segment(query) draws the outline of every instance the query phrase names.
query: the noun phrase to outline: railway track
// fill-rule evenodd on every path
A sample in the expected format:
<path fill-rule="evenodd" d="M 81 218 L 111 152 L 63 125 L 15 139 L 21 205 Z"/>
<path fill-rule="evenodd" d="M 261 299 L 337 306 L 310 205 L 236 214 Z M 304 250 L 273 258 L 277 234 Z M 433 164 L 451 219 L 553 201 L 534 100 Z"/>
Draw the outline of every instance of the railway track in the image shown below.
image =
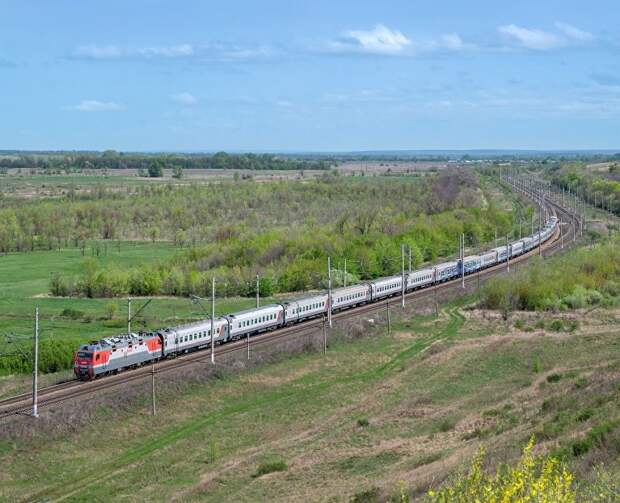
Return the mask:
<path fill-rule="evenodd" d="M 159 374 L 169 372 L 192 364 L 201 363 L 210 364 L 210 353 L 203 350 L 179 356 L 173 359 L 160 360 L 156 363 L 97 380 L 84 382 L 75 380 L 61 382 L 38 390 L 38 405 L 40 409 L 95 393 L 102 390 L 144 379 L 153 372 Z M 559 227 L 553 237 L 541 246 L 540 251 L 545 255 L 555 254 L 561 247 L 563 243 L 570 244 L 572 233 L 576 231 L 576 218 L 553 200 L 545 199 L 547 209 L 569 224 L 566 228 Z M 300 324 L 253 336 L 250 344 L 254 348 L 306 333 L 311 333 L 322 328 L 324 319 L 313 319 Z M 0 420 L 16 415 L 30 415 L 32 394 L 24 393 L 0 401 Z M 395 303 L 401 296 L 389 298 L 375 303 L 360 306 L 333 314 L 332 319 L 337 320 L 373 313 L 385 309 L 387 303 Z M 405 298 L 409 300 L 433 296 L 440 292 L 461 288 L 461 277 L 441 284 L 406 293 Z M 466 286 L 474 281 L 478 282 L 507 269 L 507 264 L 504 262 L 464 277 Z M 248 342 L 245 338 L 216 348 L 216 358 L 239 351 L 246 351 Z M 511 265 L 521 264 L 539 253 L 538 246 L 528 252 L 509 261 Z M 528 197 L 536 200 L 539 195 L 528 191 L 520 191 Z"/>

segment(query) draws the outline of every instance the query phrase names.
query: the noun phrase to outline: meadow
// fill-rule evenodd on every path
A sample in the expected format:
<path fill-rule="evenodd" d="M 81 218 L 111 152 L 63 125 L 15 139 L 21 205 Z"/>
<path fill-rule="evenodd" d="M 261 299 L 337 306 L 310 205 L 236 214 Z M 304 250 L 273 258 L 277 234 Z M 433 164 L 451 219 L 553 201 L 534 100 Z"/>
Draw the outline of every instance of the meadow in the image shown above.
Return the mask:
<path fill-rule="evenodd" d="M 31 348 L 34 329 L 34 312 L 36 306 L 40 309 L 41 359 L 41 372 L 55 372 L 70 365 L 72 352 L 81 343 L 126 331 L 127 307 L 126 299 L 55 298 L 48 295 L 51 273 L 78 274 L 82 269 L 85 258 L 80 248 L 69 248 L 52 251 L 36 251 L 27 253 L 11 252 L 0 257 L 0 351 L 4 355 L 0 360 L 0 373 L 27 372 L 31 371 Z M 156 262 L 176 255 L 179 250 L 170 242 L 122 242 L 119 250 L 116 243 L 99 244 L 100 256 L 92 256 L 94 248 L 85 249 L 86 257 L 103 265 L 112 263 L 120 267 L 129 267 L 148 262 Z M 133 330 L 151 329 L 206 317 L 202 309 L 187 298 L 165 298 L 153 298 L 151 303 L 133 322 Z M 223 314 L 253 306 L 255 301 L 249 298 L 223 298 L 217 300 L 216 313 Z M 11 334 L 29 338 L 12 344 L 7 344 L 7 339 Z M 139 298 L 133 300 L 133 313 L 146 301 Z"/>
<path fill-rule="evenodd" d="M 536 454 L 551 453 L 563 460 L 574 475 L 573 486 L 582 501 L 610 501 L 620 488 L 617 459 L 620 452 L 618 394 L 620 390 L 616 328 L 620 313 L 608 310 L 603 323 L 600 316 L 580 316 L 580 326 L 572 332 L 559 331 L 540 328 L 528 336 L 514 327 L 514 320 L 488 319 L 464 308 L 465 300 L 446 307 L 438 317 L 405 314 L 394 319 L 392 335 L 387 335 L 383 325 L 367 331 L 367 336 L 348 341 L 333 334 L 326 357 L 311 351 L 238 374 L 221 373 L 211 382 L 158 381 L 158 416 L 150 417 L 147 396 L 140 395 L 124 407 L 101 406 L 87 425 L 26 438 L 4 437 L 0 444 L 2 498 L 13 501 L 64 498 L 68 501 L 126 500 L 131 501 L 355 501 L 359 502 L 406 501 L 424 497 L 428 490 L 440 488 L 468 466 L 481 445 L 487 448 L 485 471 L 520 458 L 520 450 L 533 436 Z"/>

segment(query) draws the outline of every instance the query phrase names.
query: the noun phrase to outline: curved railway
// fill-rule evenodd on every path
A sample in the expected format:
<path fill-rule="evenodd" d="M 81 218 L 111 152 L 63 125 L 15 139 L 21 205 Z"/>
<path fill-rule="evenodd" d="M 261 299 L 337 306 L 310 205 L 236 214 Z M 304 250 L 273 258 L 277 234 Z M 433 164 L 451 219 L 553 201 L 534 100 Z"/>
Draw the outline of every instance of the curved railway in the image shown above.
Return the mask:
<path fill-rule="evenodd" d="M 198 351 L 155 363 L 98 380 L 88 381 L 70 380 L 51 385 L 38 390 L 38 405 L 39 409 L 92 394 L 102 390 L 144 379 L 153 372 L 164 373 L 196 363 L 210 363 L 209 352 Z M 575 236 L 577 218 L 571 213 L 554 201 L 543 197 L 537 192 L 525 188 L 513 186 L 518 191 L 537 202 L 551 213 L 560 217 L 563 222 L 569 224 L 563 229 L 561 224 L 551 238 L 541 245 L 540 250 L 545 255 L 556 253 L 565 243 L 572 241 L 566 236 Z M 252 337 L 252 347 L 268 344 L 283 340 L 304 332 L 310 332 L 321 328 L 325 320 L 318 318 L 295 325 L 260 334 Z M 0 400 L 0 419 L 19 414 L 30 414 L 32 396 L 30 392 Z M 414 299 L 433 296 L 437 292 L 461 288 L 461 277 L 404 294 L 406 299 Z M 335 313 L 331 316 L 335 320 L 349 318 L 385 309 L 386 303 L 395 302 L 393 297 L 378 302 L 364 305 Z M 504 261 L 465 277 L 465 282 L 477 281 L 502 272 L 508 266 Z M 238 340 L 219 347 L 216 355 L 221 356 L 246 349 L 246 340 Z M 539 254 L 539 248 L 535 247 L 529 251 L 510 260 L 510 264 L 521 263 Z"/>

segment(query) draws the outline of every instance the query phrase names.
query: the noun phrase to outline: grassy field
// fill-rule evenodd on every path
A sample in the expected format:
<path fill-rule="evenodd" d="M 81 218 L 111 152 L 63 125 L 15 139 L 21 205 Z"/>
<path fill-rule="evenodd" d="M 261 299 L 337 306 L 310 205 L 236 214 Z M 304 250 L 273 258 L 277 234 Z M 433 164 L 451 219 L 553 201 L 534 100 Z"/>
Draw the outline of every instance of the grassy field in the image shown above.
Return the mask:
<path fill-rule="evenodd" d="M 551 319 L 533 317 L 527 322 L 539 328 L 526 332 L 515 329 L 513 319 L 505 323 L 470 311 L 462 311 L 453 303 L 439 317 L 413 317 L 396 322 L 392 336 L 383 333 L 349 342 L 332 342 L 327 355 L 307 353 L 251 371 L 223 377 L 208 384 L 160 389 L 158 416 L 149 417 L 147 400 L 138 400 L 133 409 L 119 414 L 102 407 L 98 418 L 81 431 L 26 440 L 5 440 L 0 443 L 0 493 L 6 501 L 45 499 L 76 501 L 348 501 L 357 494 L 358 501 L 380 501 L 401 486 L 415 498 L 435 487 L 470 460 L 480 444 L 487 447 L 491 466 L 519 458 L 519 448 L 534 434 L 538 442 L 537 450 L 564 453 L 582 488 L 594 476 L 592 468 L 606 462 L 604 472 L 612 481 L 620 475 L 618 426 L 620 418 L 620 361 L 617 334 L 620 311 L 606 311 L 595 316 L 580 314 L 581 327 L 572 332 L 546 331 Z M 606 433 L 582 452 L 572 446 L 602 428 Z"/>
<path fill-rule="evenodd" d="M 49 284 L 52 272 L 76 276 L 82 269 L 84 260 L 87 256 L 103 266 L 112 263 L 120 267 L 124 267 L 167 260 L 180 250 L 168 242 L 123 242 L 119 252 L 115 243 L 107 243 L 107 254 L 104 254 L 104 244 L 100 245 L 101 255 L 92 257 L 91 249 L 86 248 L 84 257 L 80 249 L 72 248 L 50 251 L 37 251 L 29 253 L 10 253 L 0 256 L 0 352 L 10 350 L 6 345 L 5 334 L 32 335 L 34 328 L 34 306 L 40 307 L 40 327 L 42 340 L 69 340 L 73 345 L 126 331 L 127 300 L 119 299 L 56 298 L 49 296 Z M 152 329 L 175 324 L 182 320 L 205 317 L 201 309 L 186 298 L 156 298 L 134 322 L 133 330 L 144 328 Z M 228 313 L 254 305 L 254 300 L 247 298 L 223 299 L 216 304 L 217 314 Z M 110 320 L 108 312 L 110 302 L 117 305 L 116 315 Z M 134 313 L 143 301 L 137 298 L 133 305 Z M 74 311 L 68 316 L 62 314 L 66 309 Z"/>

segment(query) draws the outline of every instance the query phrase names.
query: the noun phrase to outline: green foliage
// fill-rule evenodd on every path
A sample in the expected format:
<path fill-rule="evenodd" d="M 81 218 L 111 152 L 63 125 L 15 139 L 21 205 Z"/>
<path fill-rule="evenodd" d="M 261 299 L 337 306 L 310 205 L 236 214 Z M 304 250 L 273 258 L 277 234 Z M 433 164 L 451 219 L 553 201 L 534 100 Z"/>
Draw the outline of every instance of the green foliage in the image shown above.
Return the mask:
<path fill-rule="evenodd" d="M 350 500 L 351 503 L 381 503 L 381 493 L 380 489 L 376 487 L 372 487 L 372 488 L 361 491 L 352 496 Z"/>
<path fill-rule="evenodd" d="M 609 172 L 611 176 L 607 177 L 599 173 L 588 171 L 584 165 L 579 163 L 572 163 L 557 168 L 552 171 L 552 181 L 563 188 L 586 198 L 590 204 L 596 203 L 597 207 L 603 207 L 606 209 L 610 209 L 617 214 L 620 214 L 620 181 L 617 176 L 617 165 L 610 167 Z"/>
<path fill-rule="evenodd" d="M 605 440 L 609 435 L 612 432 L 620 426 L 620 420 L 610 420 L 593 427 L 587 433 L 583 438 L 572 443 L 571 449 L 574 456 L 577 457 L 584 455 L 593 448 L 602 446 Z"/>
<path fill-rule="evenodd" d="M 176 179 L 181 179 L 183 176 L 183 168 L 180 166 L 176 166 L 176 164 L 173 168 L 173 173 L 172 177 Z"/>
<path fill-rule="evenodd" d="M 282 458 L 274 458 L 261 462 L 257 468 L 257 470 L 254 475 L 255 478 L 274 472 L 285 471 L 289 468 L 286 463 Z"/>
<path fill-rule="evenodd" d="M 51 293 L 89 297 L 113 297 L 129 295 L 184 295 L 205 293 L 213 275 L 218 279 L 218 295 L 255 296 L 255 273 L 260 272 L 260 294 L 266 296 L 280 292 L 293 292 L 326 287 L 326 256 L 333 256 L 333 285 L 338 286 L 396 273 L 400 270 L 401 244 L 411 245 L 413 266 L 456 252 L 459 233 L 466 232 L 468 242 L 479 244 L 491 239 L 497 225 L 510 227 L 514 223 L 509 214 L 490 204 L 484 210 L 463 205 L 475 205 L 479 196 L 476 179 L 469 174 L 453 173 L 418 179 L 390 179 L 386 178 L 354 179 L 329 178 L 301 183 L 291 182 L 256 184 L 250 182 L 218 184 L 218 191 L 198 187 L 177 187 L 153 188 L 146 194 L 128 202 L 123 198 L 113 201 L 118 210 L 112 217 L 109 235 L 124 234 L 125 214 L 119 207 L 124 207 L 132 221 L 129 225 L 133 232 L 141 232 L 143 238 L 173 237 L 177 244 L 185 244 L 190 236 L 210 236 L 207 242 L 197 243 L 171 260 L 122 269 L 109 265 L 99 267 L 86 260 L 82 277 L 74 278 L 54 274 L 50 283 Z M 89 214 L 104 210 L 98 200 L 77 207 Z M 347 257 L 346 279 L 343 260 L 337 257 Z"/>
<path fill-rule="evenodd" d="M 73 359 L 73 352 L 75 348 L 73 341 L 49 339 L 42 339 L 39 343 L 39 372 L 44 373 L 57 372 L 71 367 Z M 21 343 L 20 348 L 8 346 L 11 352 L 3 356 L 0 367 L 4 373 L 30 373 L 33 369 L 33 349 L 31 343 L 27 345 Z"/>
<path fill-rule="evenodd" d="M 457 422 L 456 418 L 452 417 L 447 417 L 443 419 L 439 423 L 438 427 L 438 431 L 442 432 L 446 432 L 450 431 L 454 429 L 457 423 Z"/>
<path fill-rule="evenodd" d="M 294 170 L 307 169 L 326 170 L 330 168 L 331 162 L 325 159 L 297 159 L 269 154 L 229 154 L 225 152 L 219 152 L 215 154 L 132 154 L 108 151 L 101 153 L 84 153 L 77 155 L 72 153 L 64 155 L 55 154 L 51 156 L 37 155 L 0 156 L 0 169 L 37 170 L 50 174 L 64 172 L 69 173 L 95 169 L 135 169 L 142 170 L 154 163 L 170 168 L 191 169 L 235 169 L 258 170 Z"/>
<path fill-rule="evenodd" d="M 153 178 L 158 177 L 163 177 L 163 162 L 158 159 L 157 159 L 150 162 L 148 168 L 148 173 L 149 177 Z"/>
<path fill-rule="evenodd" d="M 359 418 L 357 421 L 357 425 L 360 427 L 365 427 L 369 426 L 369 420 L 366 418 Z"/>
<path fill-rule="evenodd" d="M 620 279 L 620 247 L 617 240 L 595 246 L 591 249 L 580 249 L 563 256 L 537 261 L 529 267 L 509 277 L 494 278 L 485 284 L 481 297 L 481 304 L 488 309 L 513 310 L 551 310 L 574 309 L 611 302 L 617 294 L 616 284 Z M 561 320 L 554 320 L 549 327 L 553 330 L 562 330 Z M 575 330 L 576 322 L 568 325 L 569 330 Z"/>

